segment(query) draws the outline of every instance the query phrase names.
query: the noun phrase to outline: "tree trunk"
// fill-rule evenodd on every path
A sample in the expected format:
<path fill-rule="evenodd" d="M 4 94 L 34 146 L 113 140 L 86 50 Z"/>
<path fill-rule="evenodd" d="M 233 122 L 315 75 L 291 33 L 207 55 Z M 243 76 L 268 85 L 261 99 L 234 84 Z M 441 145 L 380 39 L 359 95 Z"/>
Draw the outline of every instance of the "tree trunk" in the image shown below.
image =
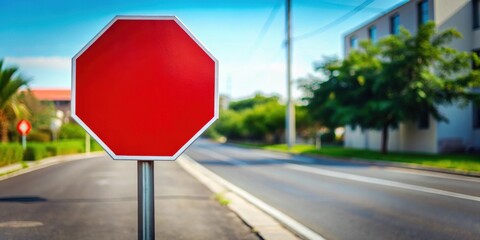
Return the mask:
<path fill-rule="evenodd" d="M 0 110 L 0 139 L 2 143 L 7 143 L 8 141 L 8 121 L 4 111 L 2 110 Z"/>
<path fill-rule="evenodd" d="M 382 154 L 386 154 L 387 153 L 388 139 L 388 124 L 385 124 L 382 129 L 382 135 L 381 148 L 381 152 Z"/>

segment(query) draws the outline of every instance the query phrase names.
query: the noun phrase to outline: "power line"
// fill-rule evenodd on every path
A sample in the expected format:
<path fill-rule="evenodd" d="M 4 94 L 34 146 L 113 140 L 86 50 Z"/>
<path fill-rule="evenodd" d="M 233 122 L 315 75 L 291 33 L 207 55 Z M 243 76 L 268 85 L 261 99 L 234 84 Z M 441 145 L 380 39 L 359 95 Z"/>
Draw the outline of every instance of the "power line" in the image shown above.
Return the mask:
<path fill-rule="evenodd" d="M 272 23 L 276 16 L 283 2 L 282 0 L 278 0 L 277 3 L 272 9 L 268 17 L 263 25 L 261 30 L 258 35 L 254 43 L 251 48 L 248 59 L 249 59 L 258 48 L 261 42 L 270 28 L 272 24 Z"/>
<path fill-rule="evenodd" d="M 354 8 L 350 11 L 336 19 L 329 23 L 315 30 L 298 36 L 293 38 L 295 40 L 299 40 L 311 37 L 318 34 L 323 32 L 343 22 L 357 13 L 375 1 L 376 0 L 366 0 Z"/>

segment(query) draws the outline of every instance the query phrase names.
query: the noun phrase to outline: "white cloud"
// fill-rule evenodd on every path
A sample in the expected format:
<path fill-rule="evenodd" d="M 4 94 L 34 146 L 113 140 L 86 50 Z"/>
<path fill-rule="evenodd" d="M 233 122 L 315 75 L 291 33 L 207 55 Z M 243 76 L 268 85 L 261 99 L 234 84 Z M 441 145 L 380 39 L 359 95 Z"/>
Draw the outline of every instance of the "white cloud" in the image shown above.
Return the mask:
<path fill-rule="evenodd" d="M 71 59 L 67 57 L 51 56 L 53 57 L 46 57 L 38 56 L 32 57 L 5 57 L 5 63 L 11 65 L 18 65 L 21 69 L 28 68 L 37 68 L 60 69 L 64 70 L 66 69 L 70 69 L 71 65 Z"/>

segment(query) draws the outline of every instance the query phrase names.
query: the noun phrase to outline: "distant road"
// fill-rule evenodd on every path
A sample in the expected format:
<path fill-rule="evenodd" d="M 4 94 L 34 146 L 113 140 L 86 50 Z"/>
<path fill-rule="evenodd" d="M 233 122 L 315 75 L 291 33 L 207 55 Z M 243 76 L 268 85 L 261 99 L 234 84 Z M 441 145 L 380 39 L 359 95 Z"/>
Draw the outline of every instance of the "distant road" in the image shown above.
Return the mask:
<path fill-rule="evenodd" d="M 404 169 L 324 160 L 300 156 L 292 157 L 285 154 L 218 144 L 200 138 L 186 151 L 187 155 L 220 176 L 284 213 L 328 239 L 383 239 L 480 239 L 480 178 L 467 177 Z"/>

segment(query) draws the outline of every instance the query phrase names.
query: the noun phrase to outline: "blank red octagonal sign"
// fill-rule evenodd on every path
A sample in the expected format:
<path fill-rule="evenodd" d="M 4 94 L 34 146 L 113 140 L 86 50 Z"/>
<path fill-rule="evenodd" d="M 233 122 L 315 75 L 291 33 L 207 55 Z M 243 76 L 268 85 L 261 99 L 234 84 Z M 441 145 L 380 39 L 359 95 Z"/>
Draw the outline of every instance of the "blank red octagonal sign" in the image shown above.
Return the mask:
<path fill-rule="evenodd" d="M 217 82 L 218 62 L 211 54 L 176 17 L 116 17 L 89 43 L 73 58 L 72 79 L 72 116 L 78 122 L 97 140 L 114 159 L 149 160 L 174 160 L 207 128 L 218 118 L 218 97 Z"/>

